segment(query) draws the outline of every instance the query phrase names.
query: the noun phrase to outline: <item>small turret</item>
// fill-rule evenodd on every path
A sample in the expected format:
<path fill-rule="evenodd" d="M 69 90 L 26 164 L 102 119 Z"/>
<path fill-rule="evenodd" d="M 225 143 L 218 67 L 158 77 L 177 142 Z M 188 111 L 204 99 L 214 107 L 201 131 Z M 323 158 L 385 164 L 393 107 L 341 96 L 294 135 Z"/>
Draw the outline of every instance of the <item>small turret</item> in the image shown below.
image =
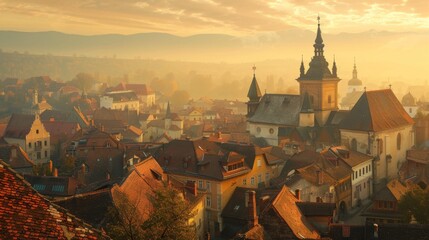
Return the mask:
<path fill-rule="evenodd" d="M 303 55 L 302 58 L 300 69 L 300 77 L 303 77 L 305 74 L 305 69 L 303 61 Z"/>

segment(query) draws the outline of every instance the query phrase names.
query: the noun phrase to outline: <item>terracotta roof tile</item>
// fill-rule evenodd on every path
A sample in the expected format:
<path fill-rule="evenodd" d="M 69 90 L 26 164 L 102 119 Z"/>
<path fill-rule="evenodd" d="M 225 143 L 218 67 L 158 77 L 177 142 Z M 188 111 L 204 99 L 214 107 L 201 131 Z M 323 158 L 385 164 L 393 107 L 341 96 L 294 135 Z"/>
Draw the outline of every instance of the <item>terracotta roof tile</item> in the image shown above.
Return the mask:
<path fill-rule="evenodd" d="M 3 189 L 0 192 L 0 238 L 5 239 L 78 239 L 109 239 L 109 237 L 94 229 L 69 213 L 60 207 L 51 203 L 40 195 L 19 175 L 7 166 L 4 162 L 0 161 L 0 185 Z"/>

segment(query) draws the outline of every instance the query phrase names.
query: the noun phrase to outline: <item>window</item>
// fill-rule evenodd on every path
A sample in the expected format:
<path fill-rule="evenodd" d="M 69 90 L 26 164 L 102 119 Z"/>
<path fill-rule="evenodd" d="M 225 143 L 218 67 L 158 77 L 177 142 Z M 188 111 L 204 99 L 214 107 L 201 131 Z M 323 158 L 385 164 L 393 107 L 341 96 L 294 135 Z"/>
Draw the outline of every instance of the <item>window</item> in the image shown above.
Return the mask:
<path fill-rule="evenodd" d="M 256 128 L 257 133 L 260 133 L 261 132 L 261 128 L 259 127 Z"/>
<path fill-rule="evenodd" d="M 30 141 L 28 144 L 29 149 L 30 148 L 32 147 L 32 143 Z"/>
<path fill-rule="evenodd" d="M 262 182 L 262 175 L 260 175 L 262 174 L 258 175 L 258 184 Z"/>
<path fill-rule="evenodd" d="M 243 185 L 246 185 L 247 183 L 247 179 L 245 177 L 243 180 Z"/>
<path fill-rule="evenodd" d="M 44 156 L 45 158 L 48 157 L 48 152 L 46 151 L 44 151 Z"/>
<path fill-rule="evenodd" d="M 203 182 L 204 181 L 200 180 L 198 182 L 198 188 L 201 189 L 203 188 Z"/>
<path fill-rule="evenodd" d="M 211 196 L 207 196 L 206 201 L 206 205 L 207 207 L 211 207 Z"/>
<path fill-rule="evenodd" d="M 39 134 L 39 130 L 37 128 L 36 130 L 36 134 Z"/>
<path fill-rule="evenodd" d="M 353 151 L 357 151 L 357 141 L 354 137 L 351 142 L 351 148 Z"/>
<path fill-rule="evenodd" d="M 37 159 L 41 159 L 41 152 L 37 152 Z"/>
<path fill-rule="evenodd" d="M 401 135 L 402 134 L 398 133 L 397 138 L 397 150 L 401 150 Z"/>
<path fill-rule="evenodd" d="M 33 188 L 37 191 L 44 191 L 46 187 L 46 185 L 42 184 L 37 184 L 33 185 Z"/>
<path fill-rule="evenodd" d="M 268 182 L 270 178 L 270 173 L 266 173 L 265 176 L 265 181 Z"/>
<path fill-rule="evenodd" d="M 359 169 L 359 176 L 361 176 L 361 170 L 363 169 Z"/>
<path fill-rule="evenodd" d="M 255 185 L 255 178 L 253 177 L 251 177 L 251 185 Z"/>
<path fill-rule="evenodd" d="M 52 190 L 52 191 L 57 192 L 63 192 L 64 190 L 64 185 L 53 185 Z"/>
<path fill-rule="evenodd" d="M 368 166 L 365 167 L 366 171 L 365 173 L 368 173 Z"/>
<path fill-rule="evenodd" d="M 207 181 L 206 184 L 207 191 L 211 191 L 211 185 L 210 181 Z"/>
<path fill-rule="evenodd" d="M 257 166 L 260 167 L 261 167 L 261 160 L 259 158 L 257 161 Z"/>

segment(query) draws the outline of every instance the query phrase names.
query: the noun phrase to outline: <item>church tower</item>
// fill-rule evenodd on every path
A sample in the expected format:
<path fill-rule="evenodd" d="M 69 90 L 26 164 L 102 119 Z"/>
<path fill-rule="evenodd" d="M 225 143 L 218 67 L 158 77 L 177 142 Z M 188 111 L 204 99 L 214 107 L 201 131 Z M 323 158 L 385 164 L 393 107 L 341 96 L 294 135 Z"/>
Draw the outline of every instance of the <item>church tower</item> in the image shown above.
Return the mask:
<path fill-rule="evenodd" d="M 329 64 L 324 57 L 324 46 L 320 26 L 320 17 L 318 17 L 318 25 L 317 34 L 314 45 L 314 55 L 309 64 L 309 69 L 305 73 L 304 62 L 301 62 L 300 71 L 300 77 L 296 79 L 300 85 L 300 95 L 303 96 L 308 92 L 309 99 L 314 111 L 314 113 L 318 123 L 323 126 L 328 118 L 331 111 L 338 110 L 338 83 L 341 79 L 337 77 L 337 67 L 334 59 L 332 70 L 332 73 L 328 67 Z"/>
<path fill-rule="evenodd" d="M 359 78 L 358 80 L 357 74 L 356 61 L 354 61 L 354 66 L 352 74 L 353 78 L 348 81 L 348 93 L 354 92 L 357 91 L 363 91 L 363 84 L 361 80 Z"/>
<path fill-rule="evenodd" d="M 256 67 L 254 65 L 253 68 L 252 67 L 254 73 L 253 75 L 253 79 L 250 86 L 247 96 L 249 99 L 249 101 L 247 103 L 247 117 L 249 118 L 254 115 L 255 112 L 259 104 L 260 99 L 262 96 L 260 89 L 255 76 Z"/>

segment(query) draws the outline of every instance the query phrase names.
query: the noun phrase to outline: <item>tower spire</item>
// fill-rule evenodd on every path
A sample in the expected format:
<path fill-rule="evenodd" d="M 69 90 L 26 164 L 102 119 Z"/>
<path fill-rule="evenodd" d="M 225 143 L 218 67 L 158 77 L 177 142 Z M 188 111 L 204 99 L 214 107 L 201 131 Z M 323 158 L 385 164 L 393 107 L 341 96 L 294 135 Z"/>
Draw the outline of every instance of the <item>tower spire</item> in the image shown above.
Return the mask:
<path fill-rule="evenodd" d="M 171 113 L 170 106 L 170 102 L 168 101 L 166 112 L 165 120 L 166 119 L 171 119 Z"/>
<path fill-rule="evenodd" d="M 357 70 L 356 63 L 356 59 L 354 56 L 354 62 L 353 75 L 353 79 L 357 79 Z"/>
<path fill-rule="evenodd" d="M 337 68 L 335 59 L 335 55 L 334 54 L 333 61 L 332 73 L 334 77 L 337 77 Z"/>
<path fill-rule="evenodd" d="M 323 51 L 324 46 L 322 37 L 321 33 L 320 24 L 320 16 L 318 16 L 317 21 L 318 19 L 318 24 L 317 35 L 315 41 L 314 48 L 315 56 L 323 56 Z"/>
<path fill-rule="evenodd" d="M 303 61 L 303 56 L 302 54 L 302 59 L 300 69 L 300 77 L 303 77 L 305 74 L 305 69 Z"/>

